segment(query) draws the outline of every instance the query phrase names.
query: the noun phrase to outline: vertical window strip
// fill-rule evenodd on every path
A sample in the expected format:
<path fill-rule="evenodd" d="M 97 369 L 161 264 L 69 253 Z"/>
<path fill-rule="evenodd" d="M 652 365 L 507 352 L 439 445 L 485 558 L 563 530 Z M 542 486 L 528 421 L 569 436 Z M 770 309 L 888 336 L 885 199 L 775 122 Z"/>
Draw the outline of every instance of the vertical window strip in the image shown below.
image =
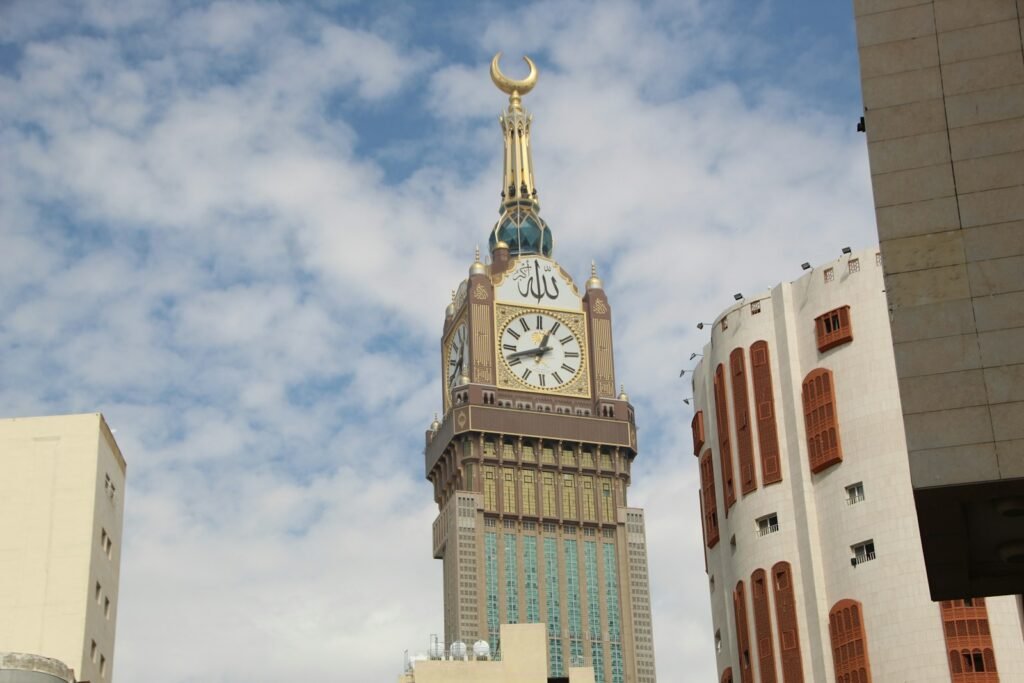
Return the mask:
<path fill-rule="evenodd" d="M 622 654 L 618 585 L 615 545 L 611 543 L 603 543 L 603 555 L 605 575 L 605 589 L 608 618 L 611 664 L 611 683 L 624 683 L 624 666 Z"/>
<path fill-rule="evenodd" d="M 557 539 L 550 537 L 544 537 L 545 569 L 548 645 L 551 676 L 556 677 L 565 676 L 564 670 L 562 649 L 559 594 L 560 596 L 557 550 Z"/>
<path fill-rule="evenodd" d="M 594 490 L 594 481 L 592 476 L 582 476 L 582 519 L 585 521 L 596 521 L 596 514 Z"/>
<path fill-rule="evenodd" d="M 720 452 L 719 452 L 725 500 L 725 511 L 727 517 L 729 509 L 735 503 L 734 472 L 731 451 L 729 428 L 729 422 L 727 410 L 725 381 L 723 365 L 719 364 L 716 369 L 714 383 L 714 394 L 717 432 Z"/>
<path fill-rule="evenodd" d="M 753 683 L 753 673 L 750 653 L 749 632 L 747 621 L 746 605 L 744 584 L 742 580 L 737 582 L 733 595 L 735 622 L 739 655 L 740 679 L 742 683 Z"/>
<path fill-rule="evenodd" d="M 776 683 L 776 668 L 774 656 L 772 626 L 768 598 L 768 590 L 766 572 L 762 569 L 758 569 L 751 574 L 751 583 L 753 595 L 753 603 L 755 634 L 757 645 L 760 676 L 761 683 Z"/>
<path fill-rule="evenodd" d="M 523 536 L 524 560 L 524 587 L 526 594 L 526 623 L 540 623 L 539 600 L 539 589 L 537 559 L 537 540 L 535 536 Z"/>
<path fill-rule="evenodd" d="M 555 486 L 554 474 L 549 472 L 542 473 L 543 516 L 548 517 L 556 517 Z"/>
<path fill-rule="evenodd" d="M 566 565 L 567 610 L 570 644 L 570 666 L 583 666 L 582 628 L 581 617 L 581 600 L 579 578 L 578 553 L 578 542 L 574 539 L 564 539 L 565 566 Z"/>
<path fill-rule="evenodd" d="M 754 463 L 752 432 L 752 427 L 749 414 L 749 400 L 744 355 L 744 351 L 741 347 L 733 350 L 730 355 L 730 370 L 732 378 L 733 412 L 737 435 L 737 449 L 740 471 L 741 492 L 745 495 L 757 489 L 757 481 Z"/>
<path fill-rule="evenodd" d="M 536 496 L 536 482 L 534 473 L 530 471 L 521 471 L 521 478 L 522 512 L 525 515 L 537 515 Z"/>
<path fill-rule="evenodd" d="M 789 563 L 783 561 L 775 564 L 772 568 L 772 580 L 776 613 L 776 621 L 780 642 L 782 673 L 784 683 L 803 683 L 802 657 L 799 642 L 799 631 L 791 567 Z"/>
<path fill-rule="evenodd" d="M 615 521 L 615 504 L 612 484 L 610 478 L 602 477 L 600 481 L 601 485 L 601 507 L 602 521 L 607 523 Z"/>
<path fill-rule="evenodd" d="M 802 395 L 805 419 L 805 425 L 810 469 L 815 474 L 829 467 L 842 461 L 842 451 L 836 412 L 833 376 L 830 370 L 819 368 L 808 374 L 804 380 L 802 387 Z"/>
<path fill-rule="evenodd" d="M 597 554 L 597 543 L 593 541 L 584 541 L 584 550 L 585 573 L 588 609 L 588 635 L 591 641 L 591 652 L 592 664 L 595 674 L 595 683 L 605 683 L 600 606 L 600 587 L 598 581 Z"/>
<path fill-rule="evenodd" d="M 761 461 L 762 479 L 765 485 L 782 481 L 781 462 L 778 440 L 777 426 L 774 411 L 774 398 L 767 344 L 764 340 L 753 343 L 750 348 L 755 411 L 758 431 L 758 443 Z"/>
<path fill-rule="evenodd" d="M 485 593 L 487 616 L 488 639 L 496 655 L 499 651 L 500 642 L 499 638 L 498 585 L 497 544 L 497 534 L 493 532 L 485 532 L 484 536 L 485 544 Z"/>
<path fill-rule="evenodd" d="M 503 468 L 502 472 L 503 480 L 503 489 L 502 493 L 503 501 L 503 510 L 505 514 L 516 514 L 515 470 L 511 468 Z"/>
<path fill-rule="evenodd" d="M 862 621 L 862 604 L 849 598 L 835 603 L 829 614 L 829 628 L 836 680 L 850 679 L 854 677 L 862 683 L 872 683 L 866 636 Z"/>
<path fill-rule="evenodd" d="M 492 512 L 497 512 L 496 492 L 496 468 L 492 466 L 483 466 L 484 478 L 484 510 Z"/>
<path fill-rule="evenodd" d="M 562 491 L 563 489 L 562 508 L 562 518 L 577 518 L 576 497 L 576 485 L 575 476 L 571 474 L 563 474 Z"/>
<path fill-rule="evenodd" d="M 510 624 L 519 623 L 518 563 L 517 540 L 516 535 L 505 533 L 504 538 L 504 564 L 506 607 L 506 622 Z"/>
<path fill-rule="evenodd" d="M 711 450 L 707 449 L 699 461 L 705 536 L 705 540 L 708 548 L 712 548 L 719 542 L 720 536 L 717 514 L 717 505 L 712 457 Z"/>

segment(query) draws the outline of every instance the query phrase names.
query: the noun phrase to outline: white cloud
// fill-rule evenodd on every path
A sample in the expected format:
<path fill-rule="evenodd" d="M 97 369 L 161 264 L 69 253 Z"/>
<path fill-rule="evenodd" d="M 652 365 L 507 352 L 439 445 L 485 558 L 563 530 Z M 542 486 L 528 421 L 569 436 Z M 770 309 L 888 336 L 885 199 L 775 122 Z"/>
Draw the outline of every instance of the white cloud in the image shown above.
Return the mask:
<path fill-rule="evenodd" d="M 797 275 L 800 261 L 821 261 L 874 239 L 863 141 L 810 94 L 735 67 L 767 42 L 745 31 L 756 19 L 735 22 L 738 4 L 691 1 L 648 4 L 563 2 L 454 17 L 474 57 L 453 61 L 442 46 L 369 29 L 389 21 L 334 22 L 327 12 L 258 3 L 220 2 L 173 14 L 139 2 L 119 16 L 110 3 L 91 3 L 52 15 L 34 15 L 21 3 L 2 11 L 3 40 L 24 40 L 17 64 L 0 74 L 0 302 L 6 312 L 0 324 L 0 415 L 102 409 L 116 428 L 129 468 L 117 660 L 118 679 L 161 682 L 322 678 L 380 679 L 398 674 L 402 649 L 419 647 L 442 626 L 440 567 L 429 555 L 432 492 L 422 476 L 422 433 L 440 402 L 438 342 L 444 307 L 497 216 L 500 95 L 486 80 L 491 50 L 504 49 L 506 72 L 520 74 L 519 54 L 535 55 L 543 73 L 526 104 L 533 112 L 538 187 L 560 261 L 582 279 L 596 257 L 614 310 L 618 375 L 634 398 L 642 431 L 631 501 L 647 508 L 657 654 L 662 680 L 715 677 L 693 466 L 679 369 L 704 340 L 693 325 L 716 315 L 737 291 L 752 292 Z M 410 143 L 369 149 L 367 139 L 391 136 Z"/>

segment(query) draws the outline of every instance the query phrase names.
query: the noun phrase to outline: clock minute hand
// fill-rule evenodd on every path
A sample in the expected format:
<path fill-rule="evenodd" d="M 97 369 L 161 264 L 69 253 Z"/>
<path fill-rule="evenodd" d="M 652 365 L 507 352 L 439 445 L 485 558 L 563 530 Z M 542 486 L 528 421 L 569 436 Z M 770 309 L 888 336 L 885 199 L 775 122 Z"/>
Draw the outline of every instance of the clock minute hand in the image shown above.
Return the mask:
<path fill-rule="evenodd" d="M 505 358 L 510 360 L 516 358 L 533 355 L 536 356 L 542 355 L 552 348 L 543 345 L 537 348 L 518 351 L 510 354 Z"/>

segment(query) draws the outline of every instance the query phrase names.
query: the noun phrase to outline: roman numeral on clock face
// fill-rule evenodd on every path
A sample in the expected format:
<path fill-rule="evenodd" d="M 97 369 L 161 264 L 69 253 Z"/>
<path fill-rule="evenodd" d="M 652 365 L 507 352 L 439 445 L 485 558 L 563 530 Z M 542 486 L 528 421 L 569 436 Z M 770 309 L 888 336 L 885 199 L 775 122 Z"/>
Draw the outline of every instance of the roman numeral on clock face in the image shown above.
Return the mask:
<path fill-rule="evenodd" d="M 503 344 L 502 348 L 509 351 L 516 351 L 517 347 L 513 344 Z"/>
<path fill-rule="evenodd" d="M 578 358 L 580 353 L 576 352 L 570 352 L 568 351 L 563 354 L 567 358 Z"/>
<path fill-rule="evenodd" d="M 551 334 L 555 334 L 560 327 L 560 323 L 556 321 L 549 330 Z"/>
<path fill-rule="evenodd" d="M 513 338 L 517 340 L 521 337 L 520 333 L 515 330 L 511 328 L 506 329 L 506 333 L 513 337 Z"/>
<path fill-rule="evenodd" d="M 543 330 L 543 318 L 540 314 L 536 316 L 537 329 L 539 330 Z"/>
<path fill-rule="evenodd" d="M 509 366 L 516 366 L 520 364 L 521 364 L 522 360 L 521 358 L 515 358 L 509 361 L 508 362 Z"/>
<path fill-rule="evenodd" d="M 532 373 L 531 369 L 526 367 L 523 371 L 522 376 L 523 380 L 528 380 L 528 379 Z"/>
<path fill-rule="evenodd" d="M 575 373 L 575 369 L 564 363 L 560 367 L 567 372 L 571 373 Z"/>
<path fill-rule="evenodd" d="M 555 380 L 560 384 L 561 384 L 563 380 L 557 371 L 556 371 L 552 373 L 552 374 Z"/>
<path fill-rule="evenodd" d="M 545 374 L 542 373 L 538 375 L 538 377 L 539 383 L 541 387 L 544 387 L 546 378 Z"/>
<path fill-rule="evenodd" d="M 559 339 L 559 341 L 563 346 L 572 341 L 573 339 L 572 335 L 568 335 Z"/>
<path fill-rule="evenodd" d="M 522 327 L 524 332 L 529 331 L 529 326 L 525 318 L 520 318 L 519 321 Z"/>

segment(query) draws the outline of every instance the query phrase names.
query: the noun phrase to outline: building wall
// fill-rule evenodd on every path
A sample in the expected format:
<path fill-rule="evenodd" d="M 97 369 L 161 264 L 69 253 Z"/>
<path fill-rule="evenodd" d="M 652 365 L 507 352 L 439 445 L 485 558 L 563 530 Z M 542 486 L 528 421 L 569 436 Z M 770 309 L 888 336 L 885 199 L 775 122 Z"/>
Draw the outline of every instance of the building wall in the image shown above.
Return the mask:
<path fill-rule="evenodd" d="M 712 453 L 720 541 L 706 549 L 714 627 L 720 634 L 719 675 L 731 667 L 735 681 L 743 680 L 744 666 L 737 620 L 746 616 L 749 646 L 749 680 L 836 680 L 828 619 L 831 608 L 844 599 L 861 603 L 869 661 L 874 681 L 948 681 L 949 672 L 939 607 L 929 597 L 917 526 L 880 261 L 876 250 L 865 250 L 813 269 L 804 276 L 731 307 L 716 320 L 703 357 L 694 372 L 694 402 L 705 428 L 699 454 Z M 818 369 L 830 370 L 841 461 L 812 473 L 803 395 L 803 380 Z M 989 621 L 1005 642 L 997 657 L 1004 680 L 1024 679 L 1020 622 L 1012 599 L 988 600 Z M 853 339 L 819 351 L 816 317 L 847 305 Z M 798 652 L 783 637 L 784 623 L 778 607 L 786 598 L 775 590 L 774 570 L 787 562 L 792 583 Z M 759 643 L 753 576 L 758 570 L 765 570 L 769 584 L 766 599 L 772 656 L 765 657 Z M 766 341 L 772 389 L 769 407 L 754 398 L 752 345 Z M 761 418 L 771 412 L 780 450 L 781 476 L 765 477 L 760 434 L 766 427 Z M 727 421 L 737 500 L 727 511 L 718 425 Z M 748 436 L 751 445 L 755 488 L 743 494 L 739 452 Z M 873 541 L 875 558 L 851 566 L 857 544 Z M 721 363 L 725 380 L 723 400 L 715 402 L 715 371 Z M 758 520 L 775 514 L 778 530 L 759 531 Z M 734 590 L 743 581 L 743 616 L 734 607 Z M 864 499 L 851 503 L 847 487 L 861 483 Z M 718 402 L 726 407 L 726 421 L 715 412 Z M 746 407 L 735 399 L 738 390 L 748 398 Z M 739 357 L 746 372 L 736 378 Z M 777 671 L 773 679 L 762 667 Z"/>
<path fill-rule="evenodd" d="M 98 414 L 77 415 L 0 420 L 0 577 L 0 650 L 19 651 L 58 659 L 73 668 L 79 680 L 99 681 L 112 679 L 122 530 L 125 463 L 102 416 Z"/>
<path fill-rule="evenodd" d="M 869 158 L 910 464 L 932 594 L 935 600 L 1019 592 L 1024 580 L 1024 517 L 1004 513 L 993 501 L 1010 498 L 1024 508 L 1024 67 L 1024 3 L 1019 0 L 854 0 Z"/>

